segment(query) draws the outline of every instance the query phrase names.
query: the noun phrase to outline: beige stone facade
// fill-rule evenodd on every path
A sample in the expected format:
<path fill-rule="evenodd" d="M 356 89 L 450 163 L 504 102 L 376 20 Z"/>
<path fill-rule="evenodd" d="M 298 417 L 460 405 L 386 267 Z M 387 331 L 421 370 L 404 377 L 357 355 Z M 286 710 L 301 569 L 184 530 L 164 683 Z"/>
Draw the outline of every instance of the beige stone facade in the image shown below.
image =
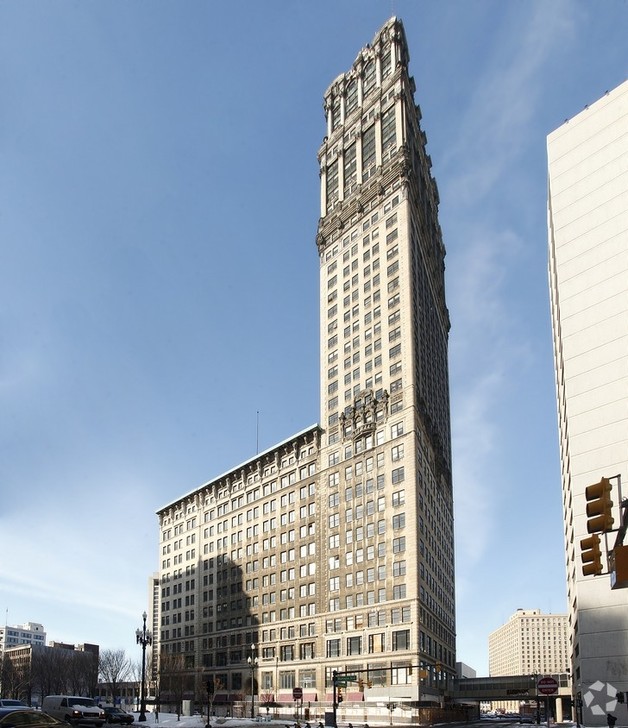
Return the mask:
<path fill-rule="evenodd" d="M 538 609 L 529 610 L 519 609 L 506 623 L 489 635 L 489 675 L 494 676 L 531 675 L 547 675 L 562 674 L 569 671 L 569 654 L 568 619 L 566 614 L 544 614 Z"/>
<path fill-rule="evenodd" d="M 160 652 L 178 657 L 198 694 L 209 679 L 221 700 L 246 699 L 253 687 L 259 702 L 292 702 L 293 688 L 302 688 L 304 703 L 315 708 L 331 702 L 333 670 L 357 675 L 344 689 L 345 702 L 439 703 L 455 670 L 454 550 L 447 349 L 449 324 L 444 292 L 444 249 L 437 217 L 438 197 L 408 69 L 408 51 L 402 24 L 393 17 L 359 54 L 350 70 L 336 79 L 325 93 L 326 134 L 318 154 L 321 176 L 321 212 L 317 240 L 320 262 L 321 422 L 160 509 Z"/>

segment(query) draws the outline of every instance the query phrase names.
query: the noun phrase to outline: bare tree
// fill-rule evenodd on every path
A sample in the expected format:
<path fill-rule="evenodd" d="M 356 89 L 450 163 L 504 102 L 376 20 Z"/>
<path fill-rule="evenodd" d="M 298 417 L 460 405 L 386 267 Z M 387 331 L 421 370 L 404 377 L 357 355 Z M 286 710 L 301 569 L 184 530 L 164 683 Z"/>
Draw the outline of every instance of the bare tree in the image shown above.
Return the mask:
<path fill-rule="evenodd" d="M 263 692 L 259 697 L 260 705 L 266 708 L 267 714 L 269 714 L 270 708 L 275 706 L 274 694 L 271 692 Z"/>
<path fill-rule="evenodd" d="M 94 694 L 96 687 L 94 679 L 94 675 L 97 671 L 97 658 L 94 653 L 79 651 L 74 651 L 68 654 L 69 659 L 67 666 L 67 684 L 69 692 L 74 695 L 89 696 Z"/>
<path fill-rule="evenodd" d="M 179 719 L 185 686 L 184 662 L 183 655 L 174 653 L 162 652 L 159 663 L 160 667 L 159 671 L 160 693 L 161 699 L 168 697 L 163 701 L 176 705 L 177 719 Z"/>
<path fill-rule="evenodd" d="M 131 669 L 131 662 L 124 650 L 101 650 L 99 657 L 98 671 L 101 681 L 109 687 L 114 704 L 115 704 L 118 691 L 119 685 L 126 680 L 130 673 Z"/>
<path fill-rule="evenodd" d="M 4 660 L 3 667 L 2 681 L 3 695 L 8 698 L 21 699 L 25 698 L 30 704 L 30 683 L 31 679 L 30 670 L 30 665 L 25 663 L 16 663 L 8 659 Z"/>
<path fill-rule="evenodd" d="M 215 699 L 218 692 L 222 690 L 224 686 L 220 677 L 214 675 L 208 682 L 210 689 L 210 704 L 209 708 L 211 713 L 213 714 L 214 704 Z M 209 715 L 208 717 L 208 723 L 209 721 Z"/>
<path fill-rule="evenodd" d="M 33 661 L 33 666 L 32 670 L 34 683 L 37 687 L 42 696 L 53 694 L 65 693 L 67 689 L 68 675 L 68 671 L 67 667 L 69 660 L 68 656 L 69 651 L 63 649 L 53 648 L 46 648 Z"/>
<path fill-rule="evenodd" d="M 142 665 L 141 660 L 130 660 L 129 680 L 134 684 L 133 693 L 134 702 L 138 703 L 141 695 L 141 685 Z"/>

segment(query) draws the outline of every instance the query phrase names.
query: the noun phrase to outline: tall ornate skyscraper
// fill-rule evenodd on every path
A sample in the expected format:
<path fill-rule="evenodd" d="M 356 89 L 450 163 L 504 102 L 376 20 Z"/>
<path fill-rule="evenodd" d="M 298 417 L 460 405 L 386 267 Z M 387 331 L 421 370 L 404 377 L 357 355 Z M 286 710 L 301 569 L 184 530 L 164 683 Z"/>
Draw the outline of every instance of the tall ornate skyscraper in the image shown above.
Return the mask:
<path fill-rule="evenodd" d="M 361 52 L 350 70 L 336 79 L 325 94 L 326 135 L 319 152 L 321 175 L 321 212 L 317 240 L 320 257 L 321 353 L 321 424 L 303 431 L 160 509 L 161 556 L 160 653 L 164 666 L 160 687 L 163 703 L 169 699 L 168 674 L 187 674 L 187 696 L 199 698 L 209 683 L 215 702 L 287 703 L 298 695 L 320 713 L 332 700 L 332 671 L 348 671 L 357 677 L 345 686 L 344 701 L 401 703 L 440 702 L 455 667 L 454 541 L 447 350 L 449 323 L 444 291 L 444 251 L 438 219 L 438 195 L 425 147 L 403 25 L 393 17 Z"/>
<path fill-rule="evenodd" d="M 321 172 L 321 216 L 317 240 L 321 265 L 321 425 L 324 431 L 321 450 L 321 498 L 328 517 L 324 520 L 325 578 L 320 581 L 326 618 L 326 654 L 337 666 L 344 663 L 382 673 L 377 682 L 383 684 L 390 666 L 393 685 L 405 685 L 402 696 L 419 700 L 443 683 L 455 664 L 453 505 L 452 495 L 448 367 L 448 334 L 450 326 L 444 291 L 444 250 L 438 218 L 438 194 L 414 96 L 415 84 L 408 70 L 408 50 L 402 23 L 393 17 L 359 55 L 350 70 L 335 80 L 325 93 L 326 135 L 319 152 Z M 420 665 L 425 676 L 419 684 L 409 665 Z M 331 635 L 336 628 L 343 639 Z"/>

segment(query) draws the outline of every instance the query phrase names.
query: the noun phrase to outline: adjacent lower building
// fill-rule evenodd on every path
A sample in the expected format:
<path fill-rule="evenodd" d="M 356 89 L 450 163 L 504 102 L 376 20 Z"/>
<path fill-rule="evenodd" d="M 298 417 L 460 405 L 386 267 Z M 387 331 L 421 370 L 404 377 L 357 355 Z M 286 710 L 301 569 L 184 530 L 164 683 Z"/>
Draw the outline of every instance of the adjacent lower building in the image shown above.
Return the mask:
<path fill-rule="evenodd" d="M 320 217 L 316 241 L 320 263 L 321 421 L 159 509 L 160 536 L 159 609 L 160 694 L 164 701 L 185 691 L 215 703 L 255 699 L 261 706 L 302 700 L 313 707 L 333 700 L 333 671 L 355 676 L 341 688 L 345 702 L 367 701 L 414 705 L 441 703 L 456 672 L 453 509 L 448 372 L 449 319 L 444 290 L 444 248 L 438 218 L 438 196 L 409 68 L 409 54 L 402 23 L 393 17 L 360 52 L 351 68 L 336 78 L 324 94 L 325 130 L 318 156 L 321 180 Z"/>
<path fill-rule="evenodd" d="M 67 694 L 83 696 L 94 696 L 98 683 L 98 671 L 99 649 L 98 645 L 90 644 L 77 645 L 53 642 L 46 646 L 38 642 L 24 643 L 8 648 L 3 656 L 2 667 L 2 697 L 20 699 L 30 705 L 41 706 L 44 696 L 52 694 Z"/>
<path fill-rule="evenodd" d="M 612 589 L 605 557 L 615 542 L 616 532 L 600 539 L 604 574 L 583 576 L 580 541 L 588 536 L 585 489 L 605 477 L 610 478 L 616 528 L 621 520 L 622 482 L 626 484 L 628 443 L 628 82 L 622 83 L 550 134 L 547 141 L 549 173 L 548 221 L 549 229 L 549 274 L 560 445 L 569 617 L 570 659 L 576 696 L 582 703 L 582 722 L 588 725 L 606 725 L 606 695 L 628 690 L 628 592 L 624 589 Z"/>

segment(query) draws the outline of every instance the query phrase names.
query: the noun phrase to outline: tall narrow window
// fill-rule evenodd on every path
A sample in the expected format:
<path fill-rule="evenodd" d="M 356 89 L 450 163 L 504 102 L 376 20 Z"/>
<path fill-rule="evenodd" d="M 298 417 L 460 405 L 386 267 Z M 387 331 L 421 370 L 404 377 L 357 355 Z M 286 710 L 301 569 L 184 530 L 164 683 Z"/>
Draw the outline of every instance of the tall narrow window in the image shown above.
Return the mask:
<path fill-rule="evenodd" d="M 353 79 L 348 83 L 346 93 L 346 105 L 345 112 L 347 117 L 357 108 L 358 102 L 358 89 L 357 80 Z"/>
<path fill-rule="evenodd" d="M 363 87 L 363 92 L 365 98 L 367 96 L 372 92 L 375 87 L 376 81 L 376 65 L 374 60 L 370 60 L 365 66 L 364 70 Z"/>
<path fill-rule="evenodd" d="M 366 181 L 373 172 L 375 168 L 376 160 L 375 129 L 374 125 L 364 132 L 362 139 L 362 175 L 363 181 Z"/>
<path fill-rule="evenodd" d="M 353 186 L 357 180 L 357 166 L 356 143 L 354 143 L 345 149 L 344 158 L 344 181 L 345 195 L 351 192 Z"/>
<path fill-rule="evenodd" d="M 340 125 L 341 119 L 341 98 L 339 95 L 335 95 L 332 100 L 331 121 L 332 130 L 334 130 Z"/>
<path fill-rule="evenodd" d="M 338 200 L 338 162 L 337 160 L 328 166 L 326 179 L 327 185 L 327 204 L 331 205 Z"/>
<path fill-rule="evenodd" d="M 391 49 L 389 46 L 382 56 L 381 61 L 381 69 L 382 79 L 387 78 L 391 74 L 392 68 L 392 56 Z"/>
<path fill-rule="evenodd" d="M 395 107 L 394 106 L 382 114 L 382 153 L 386 152 L 389 148 L 394 147 L 396 143 Z"/>

